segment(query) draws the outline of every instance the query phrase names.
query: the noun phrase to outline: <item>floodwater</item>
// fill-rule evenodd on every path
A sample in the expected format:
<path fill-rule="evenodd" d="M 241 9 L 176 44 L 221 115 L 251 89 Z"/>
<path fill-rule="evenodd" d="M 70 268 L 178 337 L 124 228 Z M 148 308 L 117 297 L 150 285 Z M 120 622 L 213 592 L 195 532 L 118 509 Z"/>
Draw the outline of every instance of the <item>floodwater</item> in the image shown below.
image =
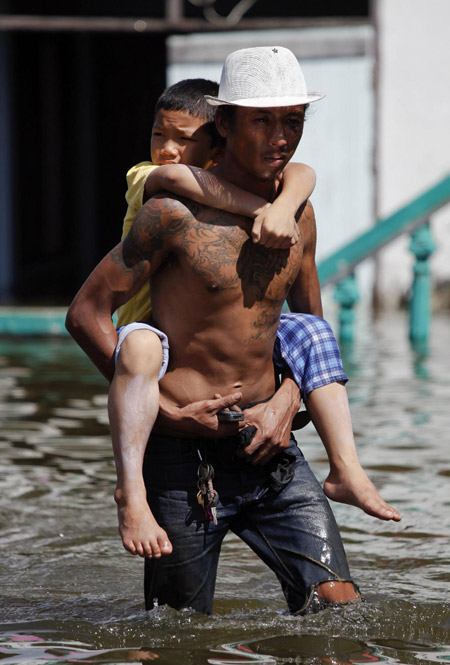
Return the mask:
<path fill-rule="evenodd" d="M 106 384 L 69 339 L 0 339 L 0 660 L 4 663 L 145 663 L 153 661 L 169 665 L 239 663 L 328 663 L 450 663 L 450 600 L 449 596 L 450 472 L 450 318 L 434 319 L 430 353 L 425 359 L 414 355 L 407 342 L 406 317 L 396 315 L 365 331 L 345 364 L 352 377 L 348 389 L 360 458 L 384 497 L 400 509 L 404 517 L 400 524 L 380 522 L 351 507 L 333 504 L 355 579 L 367 597 L 364 604 L 301 618 L 290 617 L 274 575 L 244 546 L 232 536 L 225 541 L 216 592 L 215 615 L 210 618 L 160 607 L 147 614 L 142 607 L 142 560 L 126 553 L 119 542 L 113 498 L 114 472 L 106 415 Z M 311 425 L 297 435 L 303 451 L 320 479 L 326 478 L 327 465 L 321 444 Z"/>

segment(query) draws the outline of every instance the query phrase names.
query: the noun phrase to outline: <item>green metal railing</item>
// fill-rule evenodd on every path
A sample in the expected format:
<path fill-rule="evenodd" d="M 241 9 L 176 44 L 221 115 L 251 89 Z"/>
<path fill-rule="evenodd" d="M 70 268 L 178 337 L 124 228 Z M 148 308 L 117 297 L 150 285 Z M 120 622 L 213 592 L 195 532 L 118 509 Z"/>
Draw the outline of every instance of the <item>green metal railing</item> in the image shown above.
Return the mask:
<path fill-rule="evenodd" d="M 376 255 L 379 250 L 404 233 L 411 233 L 410 250 L 416 258 L 409 302 L 409 336 L 413 343 L 426 343 L 428 339 L 431 314 L 431 284 L 429 258 L 435 250 L 435 243 L 431 233 L 429 219 L 432 214 L 450 202 L 450 174 L 392 215 L 379 221 L 369 230 L 356 238 L 318 264 L 319 279 L 322 286 L 332 283 L 336 284 L 335 299 L 340 304 L 339 319 L 339 336 L 341 341 L 352 342 L 354 337 L 354 306 L 359 299 L 359 294 L 354 272 L 355 267 L 365 260 Z"/>

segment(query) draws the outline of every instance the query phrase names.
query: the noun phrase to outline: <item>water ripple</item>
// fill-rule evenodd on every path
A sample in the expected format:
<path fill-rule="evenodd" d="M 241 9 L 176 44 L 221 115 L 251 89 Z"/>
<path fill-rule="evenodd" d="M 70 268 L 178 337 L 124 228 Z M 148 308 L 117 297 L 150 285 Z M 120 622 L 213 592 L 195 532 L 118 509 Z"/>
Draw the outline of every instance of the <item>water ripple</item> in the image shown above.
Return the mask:
<path fill-rule="evenodd" d="M 225 539 L 218 577 L 214 617 L 205 617 L 161 607 L 150 613 L 142 611 L 142 561 L 125 554 L 118 537 L 113 496 L 115 474 L 106 413 L 107 385 L 70 340 L 0 341 L 0 573 L 2 581 L 0 608 L 0 659 L 5 663 L 90 662 L 109 663 L 158 661 L 171 664 L 244 662 L 324 664 L 386 661 L 392 663 L 450 662 L 450 606 L 448 600 L 450 533 L 450 462 L 448 444 L 450 425 L 450 358 L 447 350 L 450 326 L 448 319 L 436 320 L 430 357 L 417 362 L 396 319 L 381 323 L 362 340 L 345 363 L 352 378 L 348 388 L 357 443 L 362 462 L 385 498 L 402 509 L 403 519 L 399 524 L 382 523 L 348 506 L 333 504 L 355 579 L 364 591 L 365 604 L 302 618 L 289 616 L 278 582 L 259 559 L 232 534 Z M 298 433 L 298 442 L 320 480 L 327 476 L 327 459 L 311 424 Z"/>

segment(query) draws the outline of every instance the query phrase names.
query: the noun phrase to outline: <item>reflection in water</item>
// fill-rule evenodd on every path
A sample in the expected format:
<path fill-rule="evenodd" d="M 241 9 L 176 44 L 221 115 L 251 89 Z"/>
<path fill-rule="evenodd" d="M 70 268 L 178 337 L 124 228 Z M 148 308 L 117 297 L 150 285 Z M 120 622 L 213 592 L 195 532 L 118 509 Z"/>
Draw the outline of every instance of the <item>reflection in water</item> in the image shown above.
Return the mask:
<path fill-rule="evenodd" d="M 225 540 L 216 594 L 215 615 L 209 618 L 159 607 L 150 614 L 142 610 L 142 561 L 124 553 L 118 537 L 113 492 L 115 477 L 106 416 L 106 384 L 69 339 L 0 340 L 0 564 L 1 586 L 0 615 L 0 659 L 5 663 L 90 662 L 94 663 L 157 662 L 170 664 L 245 663 L 422 663 L 450 661 L 449 601 L 450 465 L 448 442 L 450 427 L 450 358 L 448 352 L 449 320 L 435 320 L 429 356 L 418 359 L 407 343 L 404 317 L 383 321 L 353 349 L 346 366 L 352 378 L 349 388 L 355 432 L 362 462 L 386 499 L 401 510 L 404 519 L 398 524 L 379 522 L 351 507 L 333 504 L 354 574 L 368 601 L 362 605 L 302 618 L 289 617 L 277 581 L 259 560 L 232 535 Z M 299 443 L 320 479 L 327 475 L 327 461 L 315 431 L 310 424 L 298 434 Z"/>
<path fill-rule="evenodd" d="M 108 662 L 140 662 L 144 663 L 158 659 L 159 655 L 151 651 L 143 649 L 139 650 L 122 649 L 114 650 L 104 650 L 92 649 L 88 646 L 78 642 L 50 641 L 34 635 L 11 635 L 5 634 L 0 639 L 0 656 L 3 664 L 32 661 L 49 663 L 53 661 L 93 663 Z"/>
<path fill-rule="evenodd" d="M 261 663 L 277 663 L 281 659 L 288 663 L 294 655 L 297 662 L 317 663 L 343 665 L 350 665 L 354 663 L 375 663 L 386 659 L 378 654 L 378 650 L 363 643 L 349 638 L 335 637 L 319 637 L 315 635 L 304 634 L 299 636 L 295 635 L 271 638 L 266 638 L 258 642 L 252 642 L 252 650 L 248 645 L 223 645 L 224 651 L 238 655 L 246 655 L 247 659 L 240 661 L 233 660 L 209 659 L 208 662 L 217 665 L 240 662 L 245 663 L 251 661 Z"/>

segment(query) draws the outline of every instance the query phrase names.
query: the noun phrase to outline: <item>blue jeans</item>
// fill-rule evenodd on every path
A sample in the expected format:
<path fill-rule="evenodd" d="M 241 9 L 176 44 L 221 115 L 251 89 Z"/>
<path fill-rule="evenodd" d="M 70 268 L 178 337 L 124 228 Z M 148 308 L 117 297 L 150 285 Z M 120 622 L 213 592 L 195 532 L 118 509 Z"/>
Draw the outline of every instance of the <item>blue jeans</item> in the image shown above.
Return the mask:
<path fill-rule="evenodd" d="M 159 605 L 167 604 L 176 609 L 188 607 L 209 615 L 212 611 L 217 568 L 222 541 L 229 529 L 241 538 L 278 576 L 291 613 L 302 613 L 313 610 L 312 604 L 318 584 L 328 581 L 352 581 L 337 524 L 322 489 L 292 437 L 288 451 L 295 456 L 295 474 L 290 483 L 278 493 L 269 488 L 266 468 L 245 463 L 233 468 L 223 466 L 215 453 L 221 442 L 152 435 L 145 454 L 144 471 L 148 502 L 157 521 L 167 532 L 173 546 L 173 554 L 156 559 L 145 559 L 145 586 L 146 608 L 151 610 L 156 600 Z M 215 469 L 214 486 L 220 496 L 217 512 L 218 525 L 206 520 L 202 507 L 197 502 L 197 469 L 200 461 L 197 449 Z"/>

